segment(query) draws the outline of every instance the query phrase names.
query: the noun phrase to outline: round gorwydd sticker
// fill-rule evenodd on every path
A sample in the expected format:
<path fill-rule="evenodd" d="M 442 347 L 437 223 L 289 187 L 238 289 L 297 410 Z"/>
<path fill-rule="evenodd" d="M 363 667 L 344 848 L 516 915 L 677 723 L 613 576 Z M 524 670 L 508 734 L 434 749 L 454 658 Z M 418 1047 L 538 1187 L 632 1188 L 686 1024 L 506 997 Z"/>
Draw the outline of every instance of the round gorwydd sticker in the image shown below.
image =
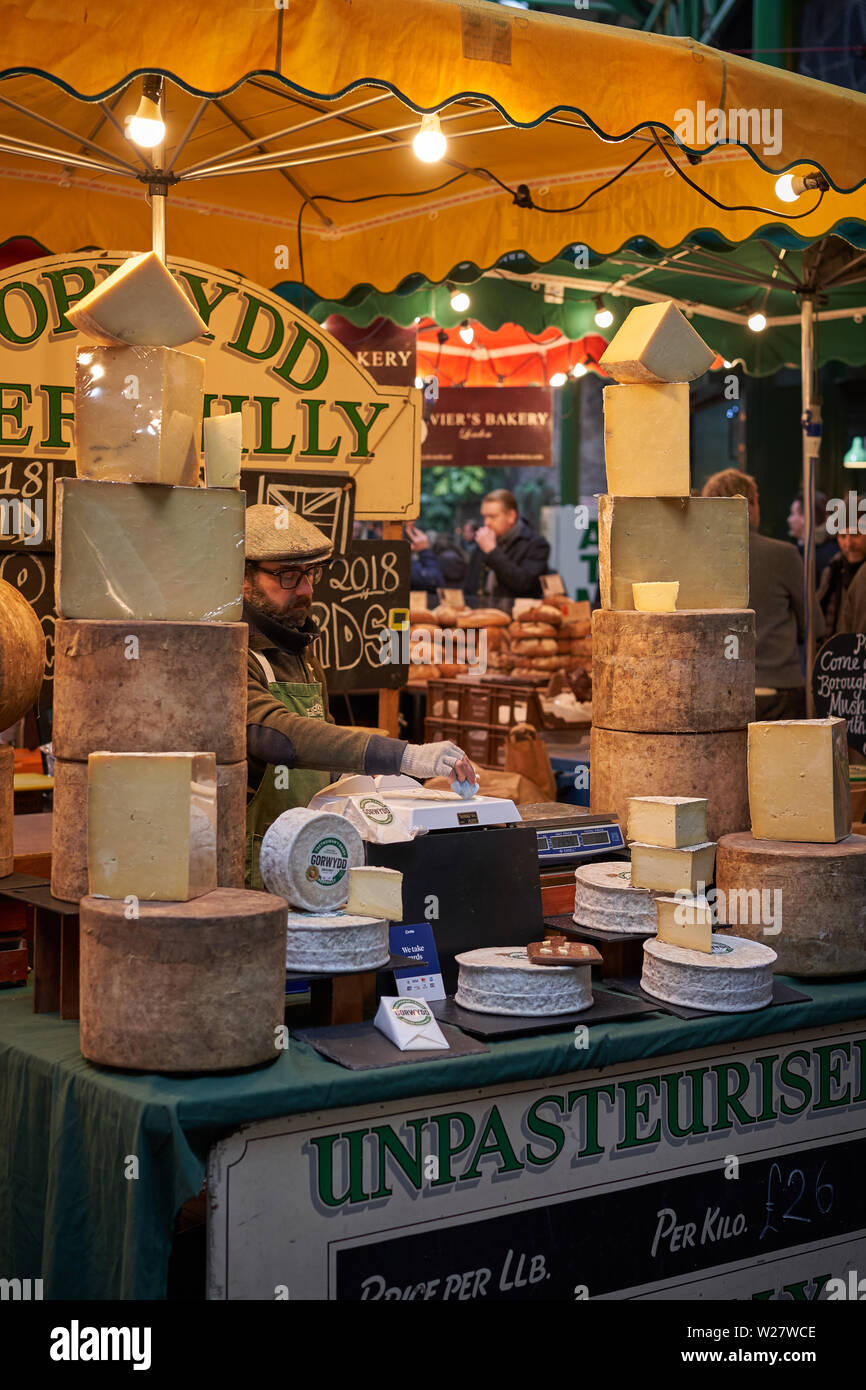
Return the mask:
<path fill-rule="evenodd" d="M 713 941 L 711 950 L 713 954 L 730 953 L 732 952 L 734 948 L 728 944 L 717 941 Z"/>
<path fill-rule="evenodd" d="M 422 1002 L 417 1000 L 404 998 L 396 1001 L 392 1004 L 392 1012 L 397 1019 L 404 1023 L 416 1026 L 424 1026 L 432 1021 L 432 1014 L 426 1005 Z"/>
<path fill-rule="evenodd" d="M 314 845 L 310 855 L 310 860 L 306 873 L 307 880 L 316 882 L 323 887 L 329 887 L 339 882 L 346 873 L 348 866 L 348 854 L 345 844 L 335 837 L 327 837 Z"/>
<path fill-rule="evenodd" d="M 360 809 L 367 818 L 376 823 L 384 825 L 393 823 L 394 817 L 392 811 L 384 802 L 372 797 L 363 797 L 359 802 Z"/>

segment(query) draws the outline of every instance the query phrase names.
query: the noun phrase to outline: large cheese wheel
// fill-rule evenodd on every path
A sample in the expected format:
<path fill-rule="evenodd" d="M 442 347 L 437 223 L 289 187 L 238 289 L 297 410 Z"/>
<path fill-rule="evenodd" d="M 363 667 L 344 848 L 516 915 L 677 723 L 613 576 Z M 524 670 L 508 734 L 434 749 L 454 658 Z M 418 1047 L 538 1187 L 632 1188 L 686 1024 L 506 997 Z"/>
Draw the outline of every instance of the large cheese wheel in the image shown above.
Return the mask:
<path fill-rule="evenodd" d="M 305 807 L 295 807 L 281 814 L 267 830 L 261 843 L 260 868 L 262 879 L 268 889 L 285 897 L 292 907 L 320 914 L 341 908 L 347 902 L 349 890 L 349 868 L 362 866 L 365 862 L 364 844 L 359 832 L 347 818 L 333 812 L 316 811 Z"/>
<path fill-rule="evenodd" d="M 665 733 L 723 731 L 745 728 L 755 717 L 755 614 L 750 610 L 700 610 L 654 613 L 598 609 L 593 615 L 593 721 L 601 727 L 620 731 Z"/>
<path fill-rule="evenodd" d="M 137 917 L 129 921 L 125 902 L 85 896 L 80 905 L 80 1041 L 82 1054 L 91 1061 L 113 1067 L 170 1072 L 233 1070 L 276 1060 L 285 1002 L 286 901 L 265 893 L 222 888 L 185 903 L 140 903 Z"/>
<path fill-rule="evenodd" d="M 77 902 L 89 893 L 87 858 L 87 763 L 56 759 L 54 770 L 51 888 L 52 895 L 63 900 Z M 217 881 L 221 888 L 242 888 L 244 881 L 244 856 L 246 809 L 247 766 L 245 762 L 217 765 Z"/>
<path fill-rule="evenodd" d="M 784 974 L 818 977 L 832 977 L 866 971 L 866 836 L 852 835 L 836 843 L 798 843 L 756 839 L 748 832 L 722 836 L 717 849 L 716 884 L 720 920 L 734 926 L 738 934 L 770 945 L 778 954 L 777 971 Z M 782 930 L 766 932 L 764 927 L 780 925 Z"/>
<path fill-rule="evenodd" d="M 11 746 L 0 745 L 0 877 L 13 873 L 14 863 L 13 834 L 14 800 L 14 752 Z"/>
<path fill-rule="evenodd" d="M 590 809 L 614 814 L 622 827 L 627 826 L 629 798 L 636 796 L 672 796 L 708 798 L 708 839 L 717 840 L 721 835 L 749 827 L 749 812 L 747 778 L 747 731 L 667 734 L 613 731 L 593 726 L 590 747 Z"/>
<path fill-rule="evenodd" d="M 55 670 L 52 736 L 55 755 L 65 760 L 85 761 L 91 752 L 214 751 L 218 763 L 238 763 L 246 757 L 247 625 L 242 623 L 214 623 L 60 619 L 55 628 Z"/>
<path fill-rule="evenodd" d="M 41 688 L 45 661 L 45 639 L 41 625 L 35 611 L 21 593 L 6 581 L 0 580 L 0 730 L 5 730 L 17 722 L 34 704 Z"/>

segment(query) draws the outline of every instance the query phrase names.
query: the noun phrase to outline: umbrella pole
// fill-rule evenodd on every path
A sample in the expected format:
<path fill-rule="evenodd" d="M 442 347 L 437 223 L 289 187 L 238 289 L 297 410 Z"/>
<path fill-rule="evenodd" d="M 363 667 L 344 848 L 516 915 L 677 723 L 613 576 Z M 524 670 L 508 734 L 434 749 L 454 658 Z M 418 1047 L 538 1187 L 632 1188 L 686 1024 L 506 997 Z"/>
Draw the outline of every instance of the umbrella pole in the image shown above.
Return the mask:
<path fill-rule="evenodd" d="M 805 673 L 807 718 L 814 718 L 814 704 L 812 678 L 815 656 L 814 609 L 815 577 L 814 478 L 814 465 L 820 446 L 820 409 L 813 397 L 814 340 L 813 299 L 804 295 L 801 300 L 801 386 L 803 451 L 802 468 L 803 509 L 805 522 L 804 556 Z"/>
<path fill-rule="evenodd" d="M 164 263 L 166 255 L 166 204 L 168 188 L 167 183 L 163 179 L 150 185 L 152 248 Z M 165 155 L 165 144 L 163 139 L 153 150 L 153 162 L 156 170 L 160 175 L 164 175 Z M 158 99 L 160 114 L 164 120 L 163 101 L 163 93 L 161 89 Z"/>

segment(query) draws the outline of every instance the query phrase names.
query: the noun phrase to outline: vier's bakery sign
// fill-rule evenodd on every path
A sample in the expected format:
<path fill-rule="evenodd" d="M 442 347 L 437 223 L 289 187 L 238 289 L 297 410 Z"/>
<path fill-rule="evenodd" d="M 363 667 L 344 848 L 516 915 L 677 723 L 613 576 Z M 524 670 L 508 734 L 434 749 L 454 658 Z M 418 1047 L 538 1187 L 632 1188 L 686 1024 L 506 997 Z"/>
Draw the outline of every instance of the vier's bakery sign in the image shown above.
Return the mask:
<path fill-rule="evenodd" d="M 308 1115 L 247 1127 L 216 1146 L 209 1162 L 210 1231 L 208 1281 L 210 1298 L 381 1300 L 807 1299 L 824 1297 L 854 1270 L 866 1275 L 866 1195 L 862 1175 L 866 1152 L 866 1022 L 696 1050 L 687 1054 L 487 1089 Z"/>
<path fill-rule="evenodd" d="M 355 479 L 355 519 L 411 519 L 417 517 L 420 491 L 421 393 L 412 386 L 379 385 L 351 351 L 279 296 L 236 275 L 191 261 L 169 258 L 168 265 L 190 294 L 210 334 L 182 349 L 205 359 L 204 415 L 227 410 L 242 412 L 245 459 L 250 467 L 348 474 Z M 67 310 L 121 264 L 130 252 L 85 252 L 16 265 L 0 275 L 0 469 L 14 460 L 69 462 L 74 459 L 74 348 L 86 341 L 68 320 Z"/>
<path fill-rule="evenodd" d="M 552 389 L 547 387 L 477 388 L 454 387 L 441 390 L 434 410 L 428 420 L 428 428 L 421 452 L 424 465 L 478 466 L 549 466 L 552 462 L 553 424 Z"/>

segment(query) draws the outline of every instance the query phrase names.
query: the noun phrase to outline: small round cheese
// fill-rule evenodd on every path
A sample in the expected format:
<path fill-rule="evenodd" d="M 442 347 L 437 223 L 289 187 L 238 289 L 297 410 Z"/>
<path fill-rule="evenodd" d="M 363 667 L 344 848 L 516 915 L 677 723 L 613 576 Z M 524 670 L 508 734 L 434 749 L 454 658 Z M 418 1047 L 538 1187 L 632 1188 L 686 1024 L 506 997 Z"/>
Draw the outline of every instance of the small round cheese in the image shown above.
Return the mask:
<path fill-rule="evenodd" d="M 627 861 L 592 862 L 575 869 L 575 901 L 573 919 L 579 925 L 612 932 L 644 932 L 655 935 L 657 928 L 657 915 L 654 896 L 649 890 L 633 886 L 631 880 L 631 864 Z"/>
<path fill-rule="evenodd" d="M 286 966 L 287 970 L 334 974 L 379 969 L 390 959 L 388 920 L 341 913 L 310 914 L 289 912 L 287 924 Z"/>
<path fill-rule="evenodd" d="M 502 1015 L 531 1016 L 548 1016 L 581 1011 L 592 1007 L 591 966 L 538 966 L 529 962 L 525 948 L 504 946 L 499 948 L 483 948 L 459 954 L 455 958 L 459 966 L 458 984 L 454 1002 L 472 1012 Z"/>
<path fill-rule="evenodd" d="M 274 821 L 263 837 L 260 854 L 260 868 L 263 882 L 270 892 L 286 898 L 291 906 L 311 912 L 326 912 L 341 908 L 347 902 L 349 891 L 349 868 L 363 866 L 365 859 L 363 842 L 357 829 L 343 815 L 296 807 L 285 812 Z"/>
<path fill-rule="evenodd" d="M 665 1002 L 714 1012 L 733 1013 L 757 1010 L 771 1004 L 773 991 L 773 966 L 777 958 L 775 951 L 760 943 L 732 936 L 713 935 L 711 953 L 687 949 L 654 939 L 645 942 L 641 987 L 649 995 Z"/>

